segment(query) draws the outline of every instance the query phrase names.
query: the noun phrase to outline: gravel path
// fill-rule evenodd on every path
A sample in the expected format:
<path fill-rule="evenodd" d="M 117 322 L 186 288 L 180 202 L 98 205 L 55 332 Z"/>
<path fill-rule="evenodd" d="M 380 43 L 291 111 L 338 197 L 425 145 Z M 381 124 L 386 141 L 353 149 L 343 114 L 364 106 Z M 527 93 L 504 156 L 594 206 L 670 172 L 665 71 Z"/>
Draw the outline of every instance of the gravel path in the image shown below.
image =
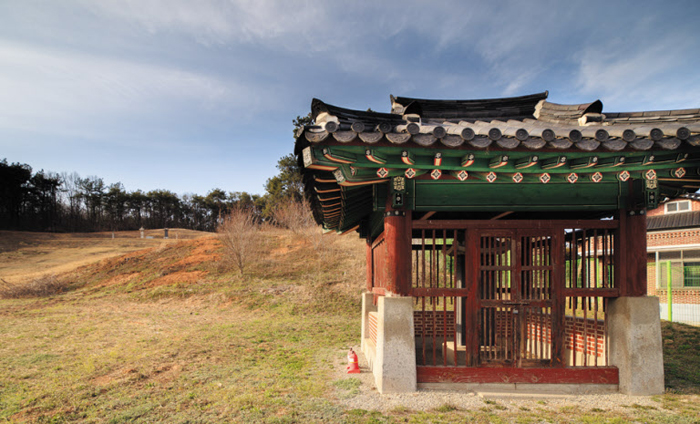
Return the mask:
<path fill-rule="evenodd" d="M 358 355 L 361 374 L 346 374 L 345 369 L 347 363 L 344 355 L 336 364 L 337 373 L 336 380 L 358 378 L 361 383 L 356 391 L 337 389 L 337 402 L 349 409 L 375 410 L 384 413 L 401 410 L 426 411 L 449 405 L 461 409 L 478 409 L 486 406 L 486 400 L 496 401 L 503 412 L 515 412 L 526 408 L 530 410 L 544 409 L 558 411 L 563 407 L 577 407 L 586 412 L 595 408 L 607 411 L 628 411 L 631 404 L 643 407 L 659 407 L 660 403 L 647 396 L 630 396 L 617 393 L 611 394 L 563 395 L 533 395 L 485 394 L 466 391 L 457 391 L 422 389 L 414 393 L 392 394 L 380 394 L 376 389 L 373 376 L 360 349 L 357 345 L 354 349 Z"/>

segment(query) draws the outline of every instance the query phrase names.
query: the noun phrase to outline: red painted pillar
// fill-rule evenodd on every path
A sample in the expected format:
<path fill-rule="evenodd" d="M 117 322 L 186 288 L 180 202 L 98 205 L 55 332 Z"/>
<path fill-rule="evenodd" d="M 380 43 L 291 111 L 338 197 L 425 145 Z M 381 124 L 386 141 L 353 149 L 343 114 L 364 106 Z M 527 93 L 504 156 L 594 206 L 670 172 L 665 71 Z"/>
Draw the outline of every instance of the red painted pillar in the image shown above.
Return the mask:
<path fill-rule="evenodd" d="M 479 273 L 481 253 L 481 238 L 478 232 L 473 229 L 468 229 L 465 235 L 465 245 L 466 249 L 465 260 L 465 286 L 468 290 L 466 302 L 465 320 L 466 330 L 465 344 L 466 348 L 466 365 L 473 367 L 479 365 L 480 346 L 479 335 L 479 313 L 480 309 L 479 288 Z"/>
<path fill-rule="evenodd" d="M 366 272 L 367 276 L 366 283 L 366 291 L 371 292 L 374 285 L 374 277 L 373 273 L 374 265 L 373 254 L 372 243 L 368 237 L 366 244 Z"/>
<path fill-rule="evenodd" d="M 617 280 L 620 288 L 620 296 L 647 296 L 647 290 L 646 214 L 621 210 L 618 215 L 620 228 L 618 235 L 619 240 L 616 247 L 616 265 L 619 269 Z"/>
<path fill-rule="evenodd" d="M 387 291 L 402 296 L 406 296 L 410 295 L 411 289 L 411 266 L 412 218 L 410 210 L 397 210 L 391 208 L 391 196 L 389 196 L 386 207 L 386 211 L 384 221 L 384 230 L 387 256 L 385 265 L 387 272 Z"/>
<path fill-rule="evenodd" d="M 552 338 L 551 365 L 554 367 L 565 367 L 565 320 L 566 298 L 564 293 L 565 285 L 565 252 L 563 247 L 565 246 L 565 232 L 563 228 L 559 227 L 554 227 L 553 239 L 552 242 L 554 247 L 551 252 L 551 263 L 561 265 L 552 267 L 551 284 L 552 314 Z"/>

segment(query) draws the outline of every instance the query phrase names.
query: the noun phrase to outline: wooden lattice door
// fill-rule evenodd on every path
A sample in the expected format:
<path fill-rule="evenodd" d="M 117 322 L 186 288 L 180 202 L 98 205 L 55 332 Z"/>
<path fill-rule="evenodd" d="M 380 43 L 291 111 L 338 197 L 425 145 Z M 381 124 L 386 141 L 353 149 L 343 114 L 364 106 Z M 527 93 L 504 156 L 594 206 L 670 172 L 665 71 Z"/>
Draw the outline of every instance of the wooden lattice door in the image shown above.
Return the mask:
<path fill-rule="evenodd" d="M 595 221 L 480 221 L 414 222 L 414 230 L 420 230 L 421 237 L 413 239 L 413 295 L 416 299 L 415 319 L 418 381 L 424 383 L 447 381 L 465 383 L 617 384 L 618 369 L 610 365 L 607 356 L 606 298 L 619 297 L 618 272 L 614 260 L 618 223 L 613 220 Z"/>
<path fill-rule="evenodd" d="M 477 317 L 478 349 L 477 360 L 479 366 L 534 367 L 548 366 L 552 364 L 552 329 L 554 324 L 552 295 L 553 269 L 552 256 L 554 239 L 551 233 L 531 230 L 480 231 L 477 260 L 478 291 L 477 302 Z"/>

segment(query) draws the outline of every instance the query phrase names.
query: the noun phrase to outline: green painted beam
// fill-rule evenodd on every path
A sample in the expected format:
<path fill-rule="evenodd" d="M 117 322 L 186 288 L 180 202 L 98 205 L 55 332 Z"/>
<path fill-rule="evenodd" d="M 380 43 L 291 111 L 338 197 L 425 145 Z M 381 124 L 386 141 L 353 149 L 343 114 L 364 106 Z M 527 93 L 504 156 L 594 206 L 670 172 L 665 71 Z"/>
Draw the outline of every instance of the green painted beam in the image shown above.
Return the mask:
<path fill-rule="evenodd" d="M 574 191 L 571 184 L 530 184 L 526 183 L 496 186 L 488 183 L 467 185 L 460 183 L 453 184 L 446 182 L 416 181 L 415 192 L 415 211 L 456 211 L 460 210 L 483 211 L 590 210 L 614 210 L 622 207 L 621 195 L 622 187 L 617 182 L 579 185 Z"/>

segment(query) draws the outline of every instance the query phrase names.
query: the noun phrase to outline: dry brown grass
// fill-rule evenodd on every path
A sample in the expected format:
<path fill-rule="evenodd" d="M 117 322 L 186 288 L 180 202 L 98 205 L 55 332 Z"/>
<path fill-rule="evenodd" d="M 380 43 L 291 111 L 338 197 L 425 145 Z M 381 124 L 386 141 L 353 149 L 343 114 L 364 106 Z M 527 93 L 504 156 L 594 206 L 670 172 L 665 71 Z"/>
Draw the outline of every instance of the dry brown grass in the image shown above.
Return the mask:
<path fill-rule="evenodd" d="M 68 282 L 65 280 L 60 280 L 54 275 L 45 275 L 38 278 L 34 278 L 25 283 L 12 283 L 0 278 L 0 298 L 11 299 L 34 297 L 46 297 L 62 293 L 68 290 Z"/>
<path fill-rule="evenodd" d="M 151 238 L 141 239 L 139 231 L 114 232 L 114 239 L 111 232 L 62 234 L 7 231 L 0 231 L 0 277 L 11 284 L 20 283 L 29 283 L 46 275 L 61 275 L 78 267 L 97 262 L 104 259 L 152 247 L 171 245 L 181 240 L 193 239 L 211 235 L 210 233 L 179 229 L 169 229 L 169 239 L 163 239 L 164 231 L 160 230 L 147 230 L 144 235 Z"/>

